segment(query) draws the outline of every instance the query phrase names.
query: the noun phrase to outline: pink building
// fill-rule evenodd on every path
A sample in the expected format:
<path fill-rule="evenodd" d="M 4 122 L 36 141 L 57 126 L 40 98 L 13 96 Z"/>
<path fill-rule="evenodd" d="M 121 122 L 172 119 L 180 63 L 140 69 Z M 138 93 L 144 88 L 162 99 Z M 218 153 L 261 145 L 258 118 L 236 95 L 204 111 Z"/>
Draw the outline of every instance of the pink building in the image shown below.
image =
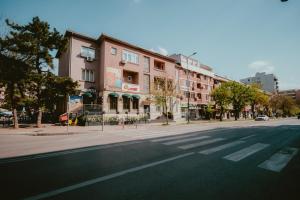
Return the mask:
<path fill-rule="evenodd" d="M 169 56 L 177 60 L 178 66 L 177 64 L 178 77 L 178 82 L 181 93 L 180 100 L 180 105 L 182 117 L 186 117 L 185 116 L 187 112 L 188 96 L 190 91 L 190 100 L 189 105 L 191 118 L 201 118 L 204 114 L 204 110 L 207 105 L 211 102 L 210 94 L 214 86 L 214 73 L 212 72 L 212 68 L 202 64 L 196 59 L 188 58 L 181 54 L 176 54 Z"/>
<path fill-rule="evenodd" d="M 162 109 L 150 101 L 150 87 L 155 77 L 166 77 L 170 79 L 175 79 L 176 74 L 175 67 L 176 63 L 174 58 L 168 57 L 120 40 L 107 35 L 103 34 L 98 38 L 94 38 L 71 31 L 67 31 L 66 35 L 69 39 L 68 46 L 65 52 L 58 52 L 57 57 L 59 57 L 59 76 L 69 76 L 74 80 L 79 81 L 81 93 L 84 97 L 84 103 L 99 103 L 103 104 L 103 110 L 109 114 L 128 114 L 132 115 L 141 114 L 150 114 L 152 120 L 162 114 Z M 171 108 L 175 117 L 179 115 L 177 101 L 176 100 Z"/>

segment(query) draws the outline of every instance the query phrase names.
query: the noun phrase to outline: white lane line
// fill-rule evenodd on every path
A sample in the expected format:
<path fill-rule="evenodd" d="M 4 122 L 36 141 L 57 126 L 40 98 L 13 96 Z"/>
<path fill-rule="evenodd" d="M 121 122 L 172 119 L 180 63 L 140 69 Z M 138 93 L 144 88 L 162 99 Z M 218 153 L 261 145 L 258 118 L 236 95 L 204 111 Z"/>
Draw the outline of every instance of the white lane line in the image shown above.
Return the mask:
<path fill-rule="evenodd" d="M 220 151 L 224 149 L 239 145 L 239 144 L 246 143 L 243 141 L 235 141 L 230 143 L 229 143 L 215 147 L 204 150 L 199 152 L 201 154 L 208 155 L 214 153 L 218 151 Z"/>
<path fill-rule="evenodd" d="M 0 159 L 0 164 L 12 163 L 17 162 L 31 160 L 44 158 L 53 157 L 57 156 L 83 152 L 95 150 L 105 149 L 109 148 L 122 146 L 134 144 L 141 143 L 141 141 L 133 141 L 131 142 L 121 143 L 104 145 L 93 147 L 89 147 L 71 150 L 60 151 L 58 152 L 49 153 L 34 155 L 24 156 L 26 157 L 8 158 Z"/>
<path fill-rule="evenodd" d="M 191 153 L 187 153 L 172 157 L 162 160 L 143 165 L 125 170 L 101 177 L 100 177 L 82 182 L 77 184 L 72 185 L 58 189 L 44 193 L 39 194 L 31 197 L 25 198 L 25 200 L 35 200 L 52 197 L 57 195 L 84 187 L 111 179 L 119 177 L 127 174 L 130 173 L 136 172 L 141 170 L 159 165 L 176 160 L 182 158 L 195 154 L 194 152 L 189 152 Z"/>
<path fill-rule="evenodd" d="M 151 140 L 151 142 L 159 142 L 171 140 L 185 138 L 189 137 L 193 137 L 195 135 L 181 135 L 172 137 L 164 138 L 163 138 Z"/>
<path fill-rule="evenodd" d="M 261 150 L 269 146 L 269 144 L 257 143 L 255 144 L 250 146 L 233 153 L 228 155 L 222 158 L 236 162 L 241 160 Z"/>
<path fill-rule="evenodd" d="M 293 157 L 297 154 L 298 150 L 297 148 L 285 148 L 271 156 L 270 158 L 259 165 L 257 166 L 264 169 L 269 170 L 276 172 L 280 172 L 288 163 Z"/>
<path fill-rule="evenodd" d="M 238 139 L 241 140 L 245 140 L 250 138 L 256 136 L 255 134 L 253 135 L 248 136 Z"/>
<path fill-rule="evenodd" d="M 185 150 L 197 147 L 203 146 L 209 144 L 210 144 L 221 141 L 226 140 L 223 138 L 214 138 L 216 139 L 206 140 L 201 142 L 190 144 L 185 145 L 177 147 L 184 150 Z"/>
<path fill-rule="evenodd" d="M 170 142 L 162 143 L 165 145 L 170 145 L 182 143 L 196 140 L 200 140 L 205 139 L 211 137 L 209 136 L 201 136 L 197 137 L 189 138 L 184 139 L 171 141 Z"/>

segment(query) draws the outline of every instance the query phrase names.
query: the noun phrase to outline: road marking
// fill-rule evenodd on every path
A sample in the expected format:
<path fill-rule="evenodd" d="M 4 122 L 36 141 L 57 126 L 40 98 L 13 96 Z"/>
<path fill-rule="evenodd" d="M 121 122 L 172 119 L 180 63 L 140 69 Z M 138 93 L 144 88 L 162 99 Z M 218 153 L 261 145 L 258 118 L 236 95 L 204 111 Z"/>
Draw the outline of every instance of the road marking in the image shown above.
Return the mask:
<path fill-rule="evenodd" d="M 244 141 L 236 141 L 229 143 L 215 147 L 204 150 L 199 152 L 200 154 L 204 154 L 206 155 L 211 154 L 224 149 L 239 145 L 240 144 L 244 143 Z"/>
<path fill-rule="evenodd" d="M 297 154 L 298 150 L 297 148 L 285 148 L 271 156 L 270 158 L 259 165 L 257 166 L 264 169 L 269 170 L 276 172 L 280 172 L 288 163 L 293 157 Z"/>
<path fill-rule="evenodd" d="M 134 144 L 141 143 L 141 141 L 134 141 L 130 142 L 122 143 L 103 145 L 94 147 L 89 147 L 76 149 L 70 150 L 63 150 L 58 152 L 48 153 L 33 155 L 19 157 L 13 158 L 6 158 L 0 159 L 0 164 L 2 164 L 18 162 L 30 160 L 45 158 L 58 156 L 63 155 L 65 155 L 75 153 L 90 151 L 95 150 L 105 149 L 109 148 L 122 146 Z"/>
<path fill-rule="evenodd" d="M 269 146 L 269 144 L 257 143 L 255 144 L 250 146 L 233 153 L 228 155 L 222 158 L 236 162 L 241 160 L 261 150 Z"/>
<path fill-rule="evenodd" d="M 257 135 L 249 135 L 251 136 L 247 136 L 239 139 L 240 140 L 245 140 L 255 136 Z"/>
<path fill-rule="evenodd" d="M 151 142 L 159 142 L 171 140 L 185 138 L 189 137 L 193 137 L 193 135 L 182 135 L 178 136 L 171 137 L 165 138 L 163 138 L 151 140 Z"/>
<path fill-rule="evenodd" d="M 214 143 L 225 140 L 224 138 L 214 138 L 216 139 L 206 140 L 201 142 L 189 144 L 177 147 L 184 150 L 185 150 L 197 147 L 203 146 L 205 145 Z"/>
<path fill-rule="evenodd" d="M 209 136 L 201 136 L 197 137 L 189 138 L 184 139 L 171 141 L 170 142 L 162 143 L 165 145 L 170 145 L 182 143 L 190 141 L 199 140 L 205 139 L 211 137 Z"/>
<path fill-rule="evenodd" d="M 195 154 L 194 152 L 189 152 L 191 153 L 187 153 L 172 157 L 162 160 L 154 162 L 144 165 L 132 168 L 101 177 L 100 177 L 86 181 L 76 184 L 65 187 L 55 190 L 44 193 L 39 194 L 31 197 L 25 198 L 25 200 L 35 200 L 52 197 L 57 195 L 84 187 L 101 182 L 105 181 L 122 176 L 127 174 L 130 173 L 136 172 L 141 170 L 159 165 L 176 160 L 182 158 Z"/>

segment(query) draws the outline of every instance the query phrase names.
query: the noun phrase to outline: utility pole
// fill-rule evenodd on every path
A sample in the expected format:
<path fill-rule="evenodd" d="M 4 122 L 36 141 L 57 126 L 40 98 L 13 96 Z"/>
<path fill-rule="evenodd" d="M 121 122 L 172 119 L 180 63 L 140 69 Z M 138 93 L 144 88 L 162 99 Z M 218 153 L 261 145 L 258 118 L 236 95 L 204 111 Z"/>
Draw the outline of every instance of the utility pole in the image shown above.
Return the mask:
<path fill-rule="evenodd" d="M 195 52 L 186 58 L 187 60 L 187 73 L 188 89 L 188 96 L 187 111 L 187 122 L 189 125 L 190 121 L 190 82 L 189 78 L 190 80 L 189 73 L 189 58 L 197 54 L 197 52 Z"/>

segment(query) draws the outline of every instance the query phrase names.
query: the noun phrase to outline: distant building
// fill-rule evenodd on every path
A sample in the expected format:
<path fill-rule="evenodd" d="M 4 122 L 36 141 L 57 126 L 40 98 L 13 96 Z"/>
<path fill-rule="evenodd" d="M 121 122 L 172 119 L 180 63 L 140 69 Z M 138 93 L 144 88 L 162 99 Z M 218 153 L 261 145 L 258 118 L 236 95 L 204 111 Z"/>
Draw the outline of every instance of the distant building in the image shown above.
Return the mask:
<path fill-rule="evenodd" d="M 267 74 L 264 72 L 260 73 L 256 73 L 254 77 L 250 77 L 242 79 L 240 81 L 245 84 L 251 84 L 256 83 L 260 85 L 261 85 L 261 89 L 268 92 L 274 93 L 278 93 L 278 88 L 279 90 L 278 83 L 278 78 L 273 74 Z"/>
<path fill-rule="evenodd" d="M 292 98 L 297 101 L 300 101 L 300 89 L 296 90 L 298 89 L 292 89 L 288 90 L 283 90 L 279 91 L 279 94 L 286 96 L 290 96 Z"/>

